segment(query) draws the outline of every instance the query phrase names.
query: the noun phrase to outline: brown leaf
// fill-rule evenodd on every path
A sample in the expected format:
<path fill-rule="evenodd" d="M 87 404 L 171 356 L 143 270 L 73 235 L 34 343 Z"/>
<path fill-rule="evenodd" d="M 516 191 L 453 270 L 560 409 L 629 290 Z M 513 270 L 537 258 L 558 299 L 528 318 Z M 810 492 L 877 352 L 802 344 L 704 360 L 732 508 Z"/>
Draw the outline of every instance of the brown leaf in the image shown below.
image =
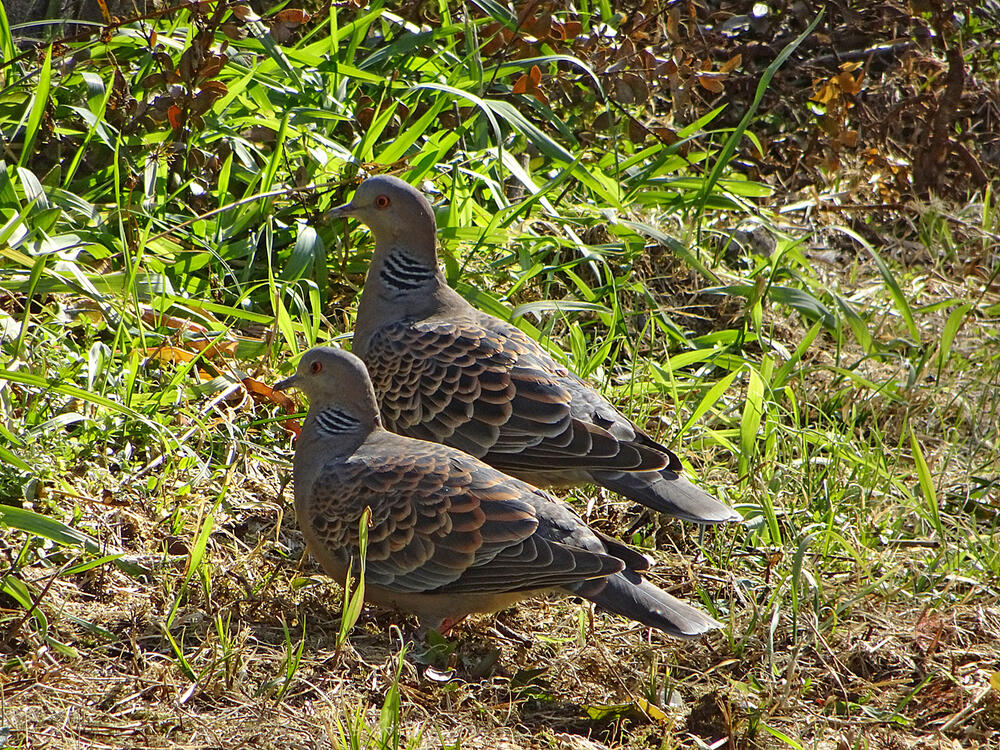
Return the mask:
<path fill-rule="evenodd" d="M 277 18 L 284 23 L 301 24 L 310 20 L 311 16 L 309 13 L 301 9 L 290 8 L 281 11 L 277 14 Z"/>
<path fill-rule="evenodd" d="M 544 39 L 549 36 L 552 22 L 552 16 L 548 13 L 544 13 L 522 26 L 532 35 L 539 39 Z"/>
<path fill-rule="evenodd" d="M 195 339 L 184 342 L 193 349 L 201 351 L 203 358 L 210 360 L 235 356 L 238 344 L 236 341 L 222 340 L 203 340 Z"/>
<path fill-rule="evenodd" d="M 680 41 L 679 25 L 680 15 L 680 8 L 676 3 L 669 11 L 666 21 L 666 30 L 668 35 L 672 41 L 676 42 Z"/>
<path fill-rule="evenodd" d="M 627 37 L 626 37 L 620 47 L 615 57 L 620 60 L 632 58 L 635 53 L 635 47 L 632 41 Z"/>
<path fill-rule="evenodd" d="M 194 46 L 191 46 L 182 54 L 177 69 L 178 74 L 184 82 L 191 82 L 195 74 L 195 58 L 200 55 Z"/>
<path fill-rule="evenodd" d="M 574 39 L 580 35 L 582 31 L 582 23 L 577 21 L 569 21 L 562 24 L 563 36 L 564 40 L 570 40 Z"/>
<path fill-rule="evenodd" d="M 293 414 L 298 411 L 294 403 L 284 392 L 274 390 L 268 385 L 251 377 L 244 377 L 242 382 L 247 391 L 255 401 L 266 401 L 277 405 L 287 414 Z M 298 420 L 283 420 L 279 423 L 284 429 L 297 437 L 301 432 L 301 427 Z"/>
<path fill-rule="evenodd" d="M 107 488 L 103 488 L 101 491 L 101 502 L 106 505 L 117 507 L 126 507 L 130 505 L 128 498 L 116 498 L 113 492 Z"/>
<path fill-rule="evenodd" d="M 212 79 L 216 77 L 223 67 L 228 61 L 228 56 L 224 55 L 212 55 L 201 67 L 198 72 L 199 76 L 204 79 Z"/>
<path fill-rule="evenodd" d="M 628 72 L 621 76 L 631 89 L 636 102 L 641 103 L 647 101 L 649 97 L 649 89 L 646 80 L 641 76 L 636 73 Z"/>
<path fill-rule="evenodd" d="M 229 39 L 236 40 L 240 40 L 246 38 L 247 32 L 235 24 L 231 23 L 226 23 L 221 26 L 222 31 Z"/>
<path fill-rule="evenodd" d="M 225 95 L 228 91 L 228 87 L 221 81 L 212 80 L 202 84 L 201 89 L 210 95 L 213 102 L 217 99 Z"/>
<path fill-rule="evenodd" d="M 662 126 L 652 128 L 652 131 L 661 142 L 667 145 L 672 145 L 677 142 L 679 138 L 675 131 L 669 128 Z"/>
<path fill-rule="evenodd" d="M 179 130 L 183 124 L 183 113 L 180 107 L 175 104 L 171 104 L 167 111 L 167 117 L 173 130 Z"/>
<path fill-rule="evenodd" d="M 650 130 L 643 125 L 638 121 L 634 119 L 629 119 L 628 124 L 629 139 L 634 143 L 639 144 L 643 143 L 650 134 Z"/>
<path fill-rule="evenodd" d="M 728 73 L 740 66 L 742 62 L 742 55 L 738 53 L 724 63 L 720 68 L 720 72 L 724 73 Z"/>
<path fill-rule="evenodd" d="M 254 12 L 251 7 L 247 5 L 240 4 L 232 7 L 232 10 L 234 15 L 241 21 L 256 21 L 261 19 Z"/>
<path fill-rule="evenodd" d="M 838 97 L 838 89 L 830 82 L 826 82 L 821 87 L 809 100 L 822 104 L 826 104 Z"/>
<path fill-rule="evenodd" d="M 703 74 L 697 76 L 698 81 L 701 86 L 712 93 L 718 94 L 724 92 L 724 87 L 721 81 L 714 75 L 707 75 Z"/>
<path fill-rule="evenodd" d="M 859 74 L 856 79 L 849 72 L 841 72 L 837 77 L 837 81 L 843 91 L 851 95 L 857 95 L 862 89 L 861 82 L 863 78 L 863 73 Z"/>
<path fill-rule="evenodd" d="M 110 25 L 112 22 L 112 18 L 109 12 L 106 0 L 97 0 L 98 5 L 101 11 L 101 13 L 104 19 L 105 23 Z"/>
<path fill-rule="evenodd" d="M 254 125 L 240 133 L 249 140 L 260 143 L 276 143 L 277 131 L 265 125 Z"/>
<path fill-rule="evenodd" d="M 211 107 L 213 100 L 212 96 L 209 92 L 201 91 L 192 98 L 189 103 L 188 113 L 192 117 L 203 114 L 208 111 Z"/>
<path fill-rule="evenodd" d="M 197 354 L 178 347 L 167 345 L 163 345 L 158 347 L 151 347 L 143 350 L 149 359 L 164 363 L 176 364 L 189 362 L 193 360 Z"/>
<path fill-rule="evenodd" d="M 614 122 L 612 114 L 607 110 L 596 116 L 592 124 L 592 129 L 596 132 L 601 132 L 609 130 Z"/>
<path fill-rule="evenodd" d="M 629 83 L 619 77 L 614 83 L 612 94 L 614 99 L 621 104 L 628 104 L 635 103 L 637 99 L 636 95 Z"/>
<path fill-rule="evenodd" d="M 248 376 L 243 378 L 241 381 L 249 394 L 257 400 L 266 401 L 277 405 L 282 408 L 285 412 L 291 414 L 296 413 L 297 410 L 293 401 L 283 391 L 275 391 L 272 387 L 261 381 L 255 379 Z"/>

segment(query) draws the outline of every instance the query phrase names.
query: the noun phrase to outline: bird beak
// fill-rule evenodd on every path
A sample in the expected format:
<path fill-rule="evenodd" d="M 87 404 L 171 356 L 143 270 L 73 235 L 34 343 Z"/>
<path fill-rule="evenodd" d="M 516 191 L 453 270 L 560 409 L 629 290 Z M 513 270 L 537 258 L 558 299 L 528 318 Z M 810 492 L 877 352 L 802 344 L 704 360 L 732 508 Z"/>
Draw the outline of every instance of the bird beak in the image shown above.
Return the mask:
<path fill-rule="evenodd" d="M 354 215 L 355 210 L 355 206 L 349 202 L 333 208 L 328 211 L 326 215 L 326 219 L 330 219 L 348 217 Z"/>
<path fill-rule="evenodd" d="M 297 385 L 298 375 L 293 375 L 276 383 L 272 386 L 272 390 L 277 391 L 283 391 L 289 388 Z"/>

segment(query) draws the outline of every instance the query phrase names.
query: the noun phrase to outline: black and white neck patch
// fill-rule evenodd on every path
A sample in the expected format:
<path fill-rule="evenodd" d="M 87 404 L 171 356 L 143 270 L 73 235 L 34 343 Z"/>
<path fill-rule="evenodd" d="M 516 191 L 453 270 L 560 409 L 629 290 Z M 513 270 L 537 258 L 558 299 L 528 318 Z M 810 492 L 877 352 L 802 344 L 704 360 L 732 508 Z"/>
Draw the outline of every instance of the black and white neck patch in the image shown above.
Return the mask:
<path fill-rule="evenodd" d="M 360 426 L 360 421 L 340 409 L 332 408 L 319 412 L 315 416 L 315 420 L 318 430 L 325 435 L 337 435 L 357 430 Z"/>
<path fill-rule="evenodd" d="M 436 271 L 435 267 L 429 267 L 417 261 L 399 249 L 395 249 L 387 253 L 380 274 L 381 281 L 389 287 L 400 292 L 414 291 L 424 286 L 434 279 Z"/>

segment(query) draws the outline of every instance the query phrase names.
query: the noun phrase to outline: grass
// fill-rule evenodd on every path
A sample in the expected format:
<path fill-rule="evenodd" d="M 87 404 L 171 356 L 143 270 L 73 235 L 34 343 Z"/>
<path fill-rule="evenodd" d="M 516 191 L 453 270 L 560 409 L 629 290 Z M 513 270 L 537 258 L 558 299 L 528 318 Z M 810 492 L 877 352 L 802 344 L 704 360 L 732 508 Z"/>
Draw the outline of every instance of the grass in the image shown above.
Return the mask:
<path fill-rule="evenodd" d="M 288 8 L 258 21 L 241 11 L 183 10 L 17 58 L 6 28 L 0 117 L 5 163 L 0 182 L 0 738 L 11 747 L 499 747 L 845 747 L 918 746 L 935 738 L 986 743 L 1000 725 L 997 691 L 1000 374 L 997 206 L 991 191 L 963 209 L 913 203 L 892 231 L 916 230 L 880 245 L 826 213 L 804 230 L 806 211 L 768 212 L 769 186 L 743 176 L 730 156 L 744 147 L 710 105 L 673 139 L 633 138 L 626 117 L 602 130 L 592 123 L 602 113 L 645 112 L 601 98 L 616 74 L 550 35 L 524 59 L 488 51 L 501 27 L 513 33 L 508 52 L 529 35 L 500 4 L 439 5 L 440 23 L 425 28 L 380 3 L 303 20 Z M 640 514 L 620 498 L 587 487 L 570 495 L 597 528 L 626 537 L 657 558 L 656 582 L 710 610 L 727 628 L 696 643 L 679 643 L 568 600 L 548 600 L 471 622 L 425 648 L 405 649 L 409 625 L 375 609 L 361 611 L 305 557 L 290 505 L 288 411 L 263 386 L 289 371 L 295 355 L 318 342 L 349 343 L 354 301 L 368 263 L 371 241 L 361 227 L 324 224 L 323 211 L 346 198 L 358 174 L 388 170 L 434 185 L 447 279 L 481 308 L 513 319 L 684 456 L 704 483 L 747 517 L 745 526 L 704 532 Z M 724 240 L 744 217 L 754 217 L 776 238 L 773 253 L 726 253 Z M 553 16 L 586 34 L 618 19 L 606 3 L 588 13 Z M 536 64 L 548 102 L 511 89 Z"/>

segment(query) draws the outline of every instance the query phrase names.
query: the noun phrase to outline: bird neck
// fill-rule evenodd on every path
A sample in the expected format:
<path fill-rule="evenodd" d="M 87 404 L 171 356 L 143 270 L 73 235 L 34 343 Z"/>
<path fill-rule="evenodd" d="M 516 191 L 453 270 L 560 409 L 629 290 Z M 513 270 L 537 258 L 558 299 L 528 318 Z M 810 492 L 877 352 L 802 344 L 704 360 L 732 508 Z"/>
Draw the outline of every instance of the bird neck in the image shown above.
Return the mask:
<path fill-rule="evenodd" d="M 333 457 L 351 455 L 380 424 L 380 418 L 374 411 L 374 404 L 362 404 L 363 411 L 369 412 L 363 416 L 336 406 L 328 406 L 309 410 L 300 435 L 297 440 L 296 461 L 302 456 L 303 460 L 308 460 L 307 452 L 316 451 L 322 456 Z"/>
<path fill-rule="evenodd" d="M 381 294 L 392 299 L 424 294 L 439 283 L 441 276 L 435 253 L 424 248 L 416 251 L 396 245 L 392 245 L 384 248 L 377 248 L 368 277 L 368 282 L 376 281 Z"/>
<path fill-rule="evenodd" d="M 434 311 L 439 304 L 438 297 L 450 290 L 437 263 L 433 248 L 419 247 L 412 251 L 397 245 L 377 245 L 358 307 L 352 350 L 362 358 L 369 338 L 379 328 L 389 322 L 405 318 L 419 318 Z"/>

